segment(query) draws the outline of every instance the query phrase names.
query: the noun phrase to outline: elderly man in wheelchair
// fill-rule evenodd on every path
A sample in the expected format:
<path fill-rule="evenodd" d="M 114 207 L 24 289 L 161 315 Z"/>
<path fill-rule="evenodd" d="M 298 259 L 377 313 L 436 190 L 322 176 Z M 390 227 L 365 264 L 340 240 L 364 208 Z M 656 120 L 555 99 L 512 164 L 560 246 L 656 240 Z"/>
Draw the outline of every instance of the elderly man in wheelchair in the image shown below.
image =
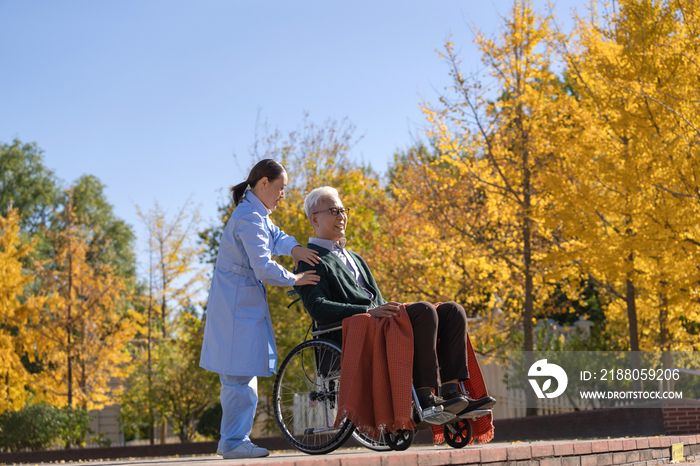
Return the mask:
<path fill-rule="evenodd" d="M 352 422 L 345 422 L 337 430 L 329 420 L 336 409 L 342 342 L 341 323 L 344 318 L 365 312 L 378 319 L 393 317 L 399 310 L 399 303 L 384 300 L 369 268 L 360 255 L 345 248 L 345 233 L 350 209 L 344 207 L 336 189 L 329 187 L 316 188 L 305 198 L 304 209 L 316 233 L 307 246 L 318 251 L 320 262 L 314 267 L 321 278 L 317 285 L 294 287 L 314 323 L 316 341 L 307 341 L 292 352 L 282 364 L 275 385 L 276 412 L 278 424 L 293 446 L 308 453 L 325 453 L 339 447 L 352 433 Z M 488 396 L 474 400 L 464 394 L 460 382 L 469 378 L 467 359 L 467 323 L 465 310 L 458 303 L 448 302 L 436 306 L 426 301 L 405 306 L 413 331 L 413 397 L 417 412 L 418 428 L 477 416 L 495 404 L 496 400 Z M 412 434 L 409 440 L 386 435 L 382 438 L 374 439 L 355 433 L 356 440 L 372 449 L 403 449 L 410 445 Z M 321 406 L 321 413 L 288 408 L 295 403 L 300 406 L 306 404 L 316 409 Z M 297 350 L 308 344 L 306 357 Z M 308 425 L 302 429 L 298 427 L 289 428 L 291 423 Z M 309 398 L 296 402 L 296 395 Z M 300 262 L 299 272 L 308 266 Z M 320 427 L 307 427 L 316 422 Z M 304 374 L 298 378 L 291 374 Z"/>

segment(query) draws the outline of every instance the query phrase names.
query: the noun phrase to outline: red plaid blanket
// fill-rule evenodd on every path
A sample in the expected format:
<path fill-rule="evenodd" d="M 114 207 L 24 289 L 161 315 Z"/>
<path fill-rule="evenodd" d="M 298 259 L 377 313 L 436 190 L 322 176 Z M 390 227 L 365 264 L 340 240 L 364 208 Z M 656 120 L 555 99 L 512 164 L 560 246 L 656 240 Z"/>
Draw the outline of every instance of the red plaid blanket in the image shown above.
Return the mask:
<path fill-rule="evenodd" d="M 341 382 L 339 394 L 338 411 L 335 423 L 337 428 L 344 417 L 350 419 L 360 431 L 371 437 L 377 437 L 381 431 L 395 431 L 399 429 L 412 429 L 416 426 L 411 416 L 413 348 L 413 334 L 410 319 L 405 310 L 405 305 L 401 305 L 399 315 L 393 318 L 376 319 L 367 314 L 359 314 L 343 320 L 343 341 L 341 359 Z M 469 380 L 462 382 L 467 393 L 473 400 L 489 395 L 470 340 L 467 335 Z M 476 439 L 481 444 L 491 441 L 495 435 L 491 414 L 470 422 L 472 429 L 471 445 Z M 435 444 L 444 442 L 443 426 L 433 426 L 433 440 Z"/>
<path fill-rule="evenodd" d="M 337 417 L 335 423 L 336 428 L 345 416 L 352 421 L 360 431 L 372 437 L 377 437 L 381 431 L 411 430 L 416 426 L 411 417 L 413 346 L 413 335 L 411 322 L 403 304 L 397 317 L 378 319 L 366 314 L 358 314 L 343 320 L 343 341 L 341 357 L 341 378 Z"/>
<path fill-rule="evenodd" d="M 467 334 L 468 366 L 470 379 L 462 382 L 467 394 L 473 399 L 478 399 L 488 395 L 485 383 L 469 336 Z M 492 415 L 488 415 L 474 420 L 468 420 L 472 428 L 472 438 L 469 443 L 471 445 L 476 439 L 481 444 L 491 441 L 494 437 L 494 429 Z M 432 426 L 433 432 L 433 441 L 435 445 L 444 442 L 443 426 Z"/>

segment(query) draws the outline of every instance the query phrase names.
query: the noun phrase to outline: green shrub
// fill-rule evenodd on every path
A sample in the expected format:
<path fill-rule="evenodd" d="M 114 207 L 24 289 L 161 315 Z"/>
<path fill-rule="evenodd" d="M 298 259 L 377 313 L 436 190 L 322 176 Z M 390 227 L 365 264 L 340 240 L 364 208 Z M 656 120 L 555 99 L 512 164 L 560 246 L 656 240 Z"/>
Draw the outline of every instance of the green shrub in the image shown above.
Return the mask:
<path fill-rule="evenodd" d="M 91 417 L 87 410 L 79 409 L 74 409 L 66 407 L 61 410 L 63 415 L 62 420 L 62 424 L 60 432 L 60 439 L 68 446 L 85 446 L 87 435 L 93 433 L 89 426 Z"/>
<path fill-rule="evenodd" d="M 58 443 L 63 425 L 63 412 L 56 407 L 43 403 L 27 406 L 20 411 L 3 413 L 0 417 L 0 450 L 7 451 L 38 450 L 46 449 Z"/>
<path fill-rule="evenodd" d="M 129 442 L 133 440 L 150 439 L 150 426 L 144 423 L 140 424 L 128 424 L 124 423 L 124 418 L 120 416 L 120 422 L 122 430 L 124 434 L 124 441 Z"/>
<path fill-rule="evenodd" d="M 205 410 L 202 414 L 197 425 L 196 431 L 203 436 L 217 441 L 220 437 L 220 430 L 222 415 L 222 409 L 221 404 L 217 402 Z"/>
<path fill-rule="evenodd" d="M 80 446 L 84 445 L 88 434 L 92 433 L 89 427 L 90 415 L 86 410 L 66 408 L 60 409 L 44 403 L 25 406 L 22 410 L 14 412 L 6 412 L 0 415 L 0 451 L 44 450 L 56 446 Z M 100 438 L 100 442 L 104 442 L 104 439 Z"/>
<path fill-rule="evenodd" d="M 99 447 L 110 447 L 112 442 L 106 435 L 108 434 L 104 433 L 104 432 L 93 436 L 89 439 L 89 443 L 97 445 Z"/>

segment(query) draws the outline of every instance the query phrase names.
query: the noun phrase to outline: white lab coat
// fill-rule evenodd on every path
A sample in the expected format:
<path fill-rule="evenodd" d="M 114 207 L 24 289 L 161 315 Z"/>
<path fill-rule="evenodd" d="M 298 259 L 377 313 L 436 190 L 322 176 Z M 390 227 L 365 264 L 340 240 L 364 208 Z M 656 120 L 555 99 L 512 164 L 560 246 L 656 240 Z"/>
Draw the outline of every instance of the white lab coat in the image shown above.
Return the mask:
<path fill-rule="evenodd" d="M 269 376 L 277 371 L 277 353 L 273 330 L 263 282 L 278 286 L 292 286 L 295 280 L 293 274 L 271 259 L 272 255 L 291 255 L 292 248 L 298 245 L 294 237 L 288 236 L 273 224 L 269 218 L 269 211 L 249 189 L 228 220 L 222 236 L 209 294 L 203 344 L 200 361 L 200 367 L 221 374 L 235 376 Z"/>

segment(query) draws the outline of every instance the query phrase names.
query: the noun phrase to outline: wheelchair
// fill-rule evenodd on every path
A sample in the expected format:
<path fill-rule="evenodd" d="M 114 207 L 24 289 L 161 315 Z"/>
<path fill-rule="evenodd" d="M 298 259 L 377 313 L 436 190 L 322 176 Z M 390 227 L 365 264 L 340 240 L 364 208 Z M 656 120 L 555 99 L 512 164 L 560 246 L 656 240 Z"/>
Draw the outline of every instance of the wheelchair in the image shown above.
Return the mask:
<path fill-rule="evenodd" d="M 340 375 L 341 348 L 334 342 L 323 338 L 323 336 L 342 329 L 342 322 L 320 325 L 314 321 L 311 332 L 312 338 L 295 347 L 286 357 L 280 367 L 274 383 L 273 394 L 274 411 L 277 423 L 285 439 L 297 450 L 312 455 L 329 453 L 340 447 L 352 436 L 358 444 L 375 451 L 405 450 L 412 444 L 416 431 L 436 425 L 443 426 L 445 440 L 451 447 L 462 448 L 471 442 L 472 430 L 469 420 L 492 414 L 492 409 L 475 410 L 459 415 L 442 410 L 442 405 L 422 410 L 414 388 L 412 404 L 413 419 L 416 424 L 415 430 L 402 430 L 380 434 L 377 438 L 372 438 L 356 429 L 351 420 L 343 419 L 338 428 L 334 427 L 338 408 L 337 404 L 341 380 Z M 286 293 L 292 298 L 297 294 L 293 290 Z M 298 298 L 288 306 L 297 303 Z"/>

